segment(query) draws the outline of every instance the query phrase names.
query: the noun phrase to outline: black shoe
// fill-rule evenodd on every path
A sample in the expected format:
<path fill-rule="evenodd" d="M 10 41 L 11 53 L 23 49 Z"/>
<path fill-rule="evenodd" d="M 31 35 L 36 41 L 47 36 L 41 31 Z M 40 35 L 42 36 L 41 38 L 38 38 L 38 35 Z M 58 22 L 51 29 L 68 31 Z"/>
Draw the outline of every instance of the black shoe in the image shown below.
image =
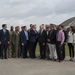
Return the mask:
<path fill-rule="evenodd" d="M 7 59 L 7 57 L 4 58 Z"/>
<path fill-rule="evenodd" d="M 41 56 L 40 59 L 43 59 Z"/>
<path fill-rule="evenodd" d="M 61 63 L 62 61 L 63 60 L 59 60 L 57 61 Z"/>
<path fill-rule="evenodd" d="M 51 57 L 50 60 L 52 60 Z"/>
<path fill-rule="evenodd" d="M 2 56 L 1 59 L 4 59 Z"/>
<path fill-rule="evenodd" d="M 47 58 L 47 60 L 50 60 L 50 58 Z"/>
<path fill-rule="evenodd" d="M 53 61 L 57 61 L 57 59 L 53 59 Z"/>

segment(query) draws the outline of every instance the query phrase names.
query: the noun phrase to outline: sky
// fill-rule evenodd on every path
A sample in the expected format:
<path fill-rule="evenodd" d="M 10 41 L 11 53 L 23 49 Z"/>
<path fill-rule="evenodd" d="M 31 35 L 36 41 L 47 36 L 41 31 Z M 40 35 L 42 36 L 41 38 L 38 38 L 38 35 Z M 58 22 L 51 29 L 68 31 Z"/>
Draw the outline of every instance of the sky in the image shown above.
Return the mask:
<path fill-rule="evenodd" d="M 42 24 L 48 24 L 52 23 L 58 25 L 65 21 L 66 20 L 72 17 L 75 17 L 75 0 L 0 0 L 0 29 L 2 24 L 7 24 L 8 30 L 10 27 L 11 26 L 15 26 L 13 27 L 18 26 L 27 26 L 29 29 L 29 25 L 32 24 L 37 24 L 37 28 L 39 28 L 39 25 Z"/>

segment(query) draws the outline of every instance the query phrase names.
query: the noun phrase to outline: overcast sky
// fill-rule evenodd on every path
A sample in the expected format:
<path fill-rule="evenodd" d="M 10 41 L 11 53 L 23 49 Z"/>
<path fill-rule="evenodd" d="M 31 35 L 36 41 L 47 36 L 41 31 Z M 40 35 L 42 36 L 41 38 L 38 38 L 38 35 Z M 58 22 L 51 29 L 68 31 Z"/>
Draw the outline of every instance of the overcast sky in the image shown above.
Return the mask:
<path fill-rule="evenodd" d="M 75 16 L 75 0 L 0 0 L 0 28 L 2 24 L 5 23 L 8 25 L 8 29 L 11 25 L 15 26 L 19 25 L 20 26 L 25 25 L 29 27 L 29 24 L 37 24 L 37 27 L 39 27 L 39 25 L 43 23 L 44 24 L 48 24 L 52 23 L 57 24 L 57 25 L 61 23 L 67 19 Z"/>

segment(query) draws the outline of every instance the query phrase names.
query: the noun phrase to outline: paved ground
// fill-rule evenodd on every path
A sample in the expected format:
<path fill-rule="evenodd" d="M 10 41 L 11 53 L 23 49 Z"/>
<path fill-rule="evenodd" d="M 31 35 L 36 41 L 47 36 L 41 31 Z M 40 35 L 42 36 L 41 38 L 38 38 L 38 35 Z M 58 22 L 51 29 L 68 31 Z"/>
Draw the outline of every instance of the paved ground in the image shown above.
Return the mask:
<path fill-rule="evenodd" d="M 75 62 L 72 62 L 67 60 L 61 63 L 57 62 L 50 61 L 46 60 L 32 59 L 15 59 L 11 58 L 13 59 L 1 60 L 0 61 L 0 75 L 75 75 Z"/>

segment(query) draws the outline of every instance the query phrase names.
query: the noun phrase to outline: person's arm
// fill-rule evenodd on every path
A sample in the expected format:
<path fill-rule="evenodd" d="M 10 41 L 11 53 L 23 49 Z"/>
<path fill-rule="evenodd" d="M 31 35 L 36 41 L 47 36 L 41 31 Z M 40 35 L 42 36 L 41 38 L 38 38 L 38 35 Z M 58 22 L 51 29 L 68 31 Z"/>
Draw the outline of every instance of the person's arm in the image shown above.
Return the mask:
<path fill-rule="evenodd" d="M 55 30 L 52 32 L 52 36 L 51 34 L 50 40 L 52 40 L 52 41 L 56 39 L 56 32 Z"/>
<path fill-rule="evenodd" d="M 65 38 L 64 32 L 62 32 L 61 35 L 61 46 L 64 42 Z"/>
<path fill-rule="evenodd" d="M 43 41 L 43 45 L 47 44 L 46 43 L 46 31 L 44 31 L 44 35 L 43 39 L 44 37 Z"/>
<path fill-rule="evenodd" d="M 23 33 L 22 31 L 20 35 L 21 39 L 21 45 L 24 46 L 24 38 Z"/>
<path fill-rule="evenodd" d="M 8 36 L 7 41 L 8 39 L 8 45 L 10 42 L 10 38 L 9 31 L 7 29 Z"/>
<path fill-rule="evenodd" d="M 75 34 L 74 32 L 73 39 L 73 44 L 75 44 Z"/>
<path fill-rule="evenodd" d="M 36 33 L 32 30 L 30 30 L 30 35 L 32 35 L 36 36 Z"/>
<path fill-rule="evenodd" d="M 0 31 L 0 45 L 1 43 L 1 29 Z"/>

